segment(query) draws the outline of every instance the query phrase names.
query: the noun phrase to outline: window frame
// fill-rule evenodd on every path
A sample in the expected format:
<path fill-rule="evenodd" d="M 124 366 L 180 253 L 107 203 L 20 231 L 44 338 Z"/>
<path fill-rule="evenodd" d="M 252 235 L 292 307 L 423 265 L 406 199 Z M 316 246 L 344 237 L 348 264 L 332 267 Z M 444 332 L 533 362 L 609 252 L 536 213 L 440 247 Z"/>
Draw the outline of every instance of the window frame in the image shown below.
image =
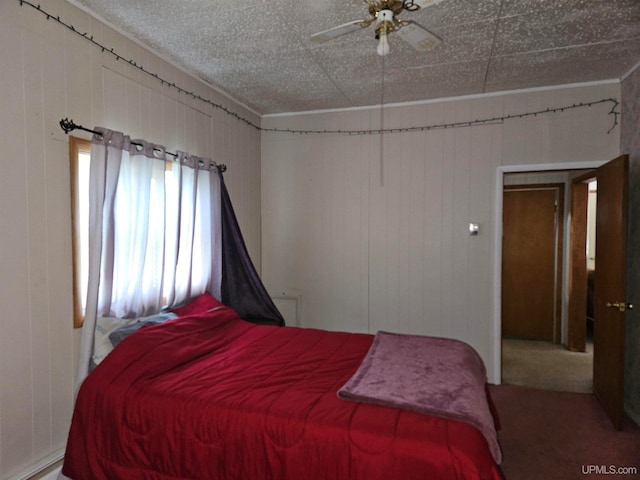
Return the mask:
<path fill-rule="evenodd" d="M 91 150 L 91 141 L 73 136 L 69 136 L 70 185 L 71 198 L 72 240 L 72 261 L 73 283 L 73 324 L 74 328 L 81 328 L 84 322 L 85 314 L 82 307 L 82 292 L 80 268 L 82 264 L 81 259 L 81 228 L 78 210 L 79 181 L 78 174 L 79 168 L 80 154 L 90 154 Z"/>

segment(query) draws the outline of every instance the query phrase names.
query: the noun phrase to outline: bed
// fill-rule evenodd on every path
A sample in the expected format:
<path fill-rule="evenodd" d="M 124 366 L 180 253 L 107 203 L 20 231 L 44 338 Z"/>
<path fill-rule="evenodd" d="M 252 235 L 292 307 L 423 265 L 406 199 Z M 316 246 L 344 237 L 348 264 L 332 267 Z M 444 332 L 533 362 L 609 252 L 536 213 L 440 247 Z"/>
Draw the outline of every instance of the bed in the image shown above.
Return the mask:
<path fill-rule="evenodd" d="M 178 311 L 176 317 L 142 327 L 122 340 L 85 379 L 78 393 L 62 473 L 73 480 L 156 479 L 276 480 L 395 479 L 502 479 L 496 445 L 492 405 L 487 393 L 473 401 L 481 411 L 491 411 L 493 432 L 450 415 L 427 414 L 410 405 L 389 406 L 382 400 L 359 397 L 358 386 L 371 389 L 378 380 L 364 376 L 363 370 L 375 365 L 370 352 L 386 353 L 375 335 L 254 324 L 240 319 L 233 309 L 220 305 L 200 311 Z"/>

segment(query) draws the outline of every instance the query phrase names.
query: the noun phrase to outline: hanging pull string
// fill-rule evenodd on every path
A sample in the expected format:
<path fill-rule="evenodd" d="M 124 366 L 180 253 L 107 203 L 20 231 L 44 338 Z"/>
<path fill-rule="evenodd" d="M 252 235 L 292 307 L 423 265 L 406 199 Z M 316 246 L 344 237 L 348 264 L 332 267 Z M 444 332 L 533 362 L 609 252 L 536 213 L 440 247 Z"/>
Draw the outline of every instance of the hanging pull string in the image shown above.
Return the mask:
<path fill-rule="evenodd" d="M 385 61 L 386 55 L 381 56 L 381 64 L 380 107 L 380 127 L 379 164 L 380 186 L 383 187 L 384 185 L 384 137 L 385 130 L 384 125 L 384 102 L 385 98 L 384 96 L 385 90 L 384 91 L 385 70 Z"/>
<path fill-rule="evenodd" d="M 88 132 L 98 136 L 102 138 L 102 133 L 98 131 L 86 128 L 80 125 L 75 124 L 73 120 L 66 118 L 60 120 L 59 124 L 63 131 L 67 134 L 74 130 L 80 130 Z M 226 172 L 227 168 L 226 164 L 218 164 L 214 162 L 210 162 L 208 166 L 204 161 L 200 160 L 198 163 L 198 168 L 207 168 L 209 169 L 216 168 L 222 173 Z M 167 151 L 165 151 L 165 154 L 178 159 L 178 154 Z M 139 147 L 143 147 L 143 145 L 134 141 L 130 141 L 131 144 Z"/>
<path fill-rule="evenodd" d="M 618 123 L 618 117 L 620 113 L 617 109 L 619 102 L 616 98 L 609 98 L 591 102 L 574 104 L 560 107 L 549 108 L 542 110 L 501 116 L 464 122 L 457 122 L 442 124 L 384 129 L 356 130 L 306 130 L 275 128 L 265 128 L 258 125 L 220 104 L 214 102 L 164 79 L 157 74 L 146 69 L 132 60 L 127 59 L 115 52 L 113 48 L 109 48 L 94 40 L 93 36 L 76 30 L 73 25 L 66 23 L 57 16 L 52 15 L 41 8 L 40 4 L 34 4 L 27 0 L 17 0 L 21 6 L 27 5 L 37 10 L 49 20 L 53 20 L 76 34 L 89 41 L 103 52 L 110 54 L 118 60 L 124 61 L 133 67 L 154 78 L 163 85 L 168 87 L 220 110 L 251 127 L 263 132 L 288 133 L 305 135 L 314 134 L 376 135 L 381 135 L 387 133 L 405 133 L 441 129 L 466 127 L 490 124 L 500 124 L 506 120 L 524 118 L 549 113 L 556 113 L 578 108 L 587 107 L 602 103 L 613 103 L 609 115 L 613 115 L 613 124 L 606 134 L 614 130 Z"/>

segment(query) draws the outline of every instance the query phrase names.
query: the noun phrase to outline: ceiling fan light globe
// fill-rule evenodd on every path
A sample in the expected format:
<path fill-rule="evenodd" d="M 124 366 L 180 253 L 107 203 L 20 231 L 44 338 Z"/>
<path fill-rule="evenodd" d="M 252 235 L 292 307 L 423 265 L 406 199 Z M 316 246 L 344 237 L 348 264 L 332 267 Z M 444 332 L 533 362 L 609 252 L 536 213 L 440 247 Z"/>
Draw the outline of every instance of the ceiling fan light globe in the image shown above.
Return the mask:
<path fill-rule="evenodd" d="M 382 33 L 384 34 L 380 34 L 378 43 L 377 47 L 377 51 L 378 55 L 383 56 L 385 56 L 390 53 L 390 45 L 389 43 L 387 34 Z"/>

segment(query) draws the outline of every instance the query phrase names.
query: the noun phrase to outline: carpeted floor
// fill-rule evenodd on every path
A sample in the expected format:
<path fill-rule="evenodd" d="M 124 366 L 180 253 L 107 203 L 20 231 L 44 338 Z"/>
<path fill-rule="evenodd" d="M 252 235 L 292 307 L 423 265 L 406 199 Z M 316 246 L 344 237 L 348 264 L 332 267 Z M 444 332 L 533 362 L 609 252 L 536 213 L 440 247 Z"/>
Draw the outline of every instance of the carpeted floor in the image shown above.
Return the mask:
<path fill-rule="evenodd" d="M 547 390 L 592 393 L 593 369 L 593 343 L 587 344 L 587 353 L 570 352 L 565 347 L 548 342 L 513 339 L 502 339 L 502 384 L 525 386 Z"/>
<path fill-rule="evenodd" d="M 591 394 L 546 391 L 511 385 L 491 385 L 490 390 L 500 418 L 501 427 L 499 438 L 504 458 L 501 468 L 507 480 L 551 480 L 640 479 L 640 428 L 627 418 L 622 431 L 616 431 L 595 397 Z"/>

